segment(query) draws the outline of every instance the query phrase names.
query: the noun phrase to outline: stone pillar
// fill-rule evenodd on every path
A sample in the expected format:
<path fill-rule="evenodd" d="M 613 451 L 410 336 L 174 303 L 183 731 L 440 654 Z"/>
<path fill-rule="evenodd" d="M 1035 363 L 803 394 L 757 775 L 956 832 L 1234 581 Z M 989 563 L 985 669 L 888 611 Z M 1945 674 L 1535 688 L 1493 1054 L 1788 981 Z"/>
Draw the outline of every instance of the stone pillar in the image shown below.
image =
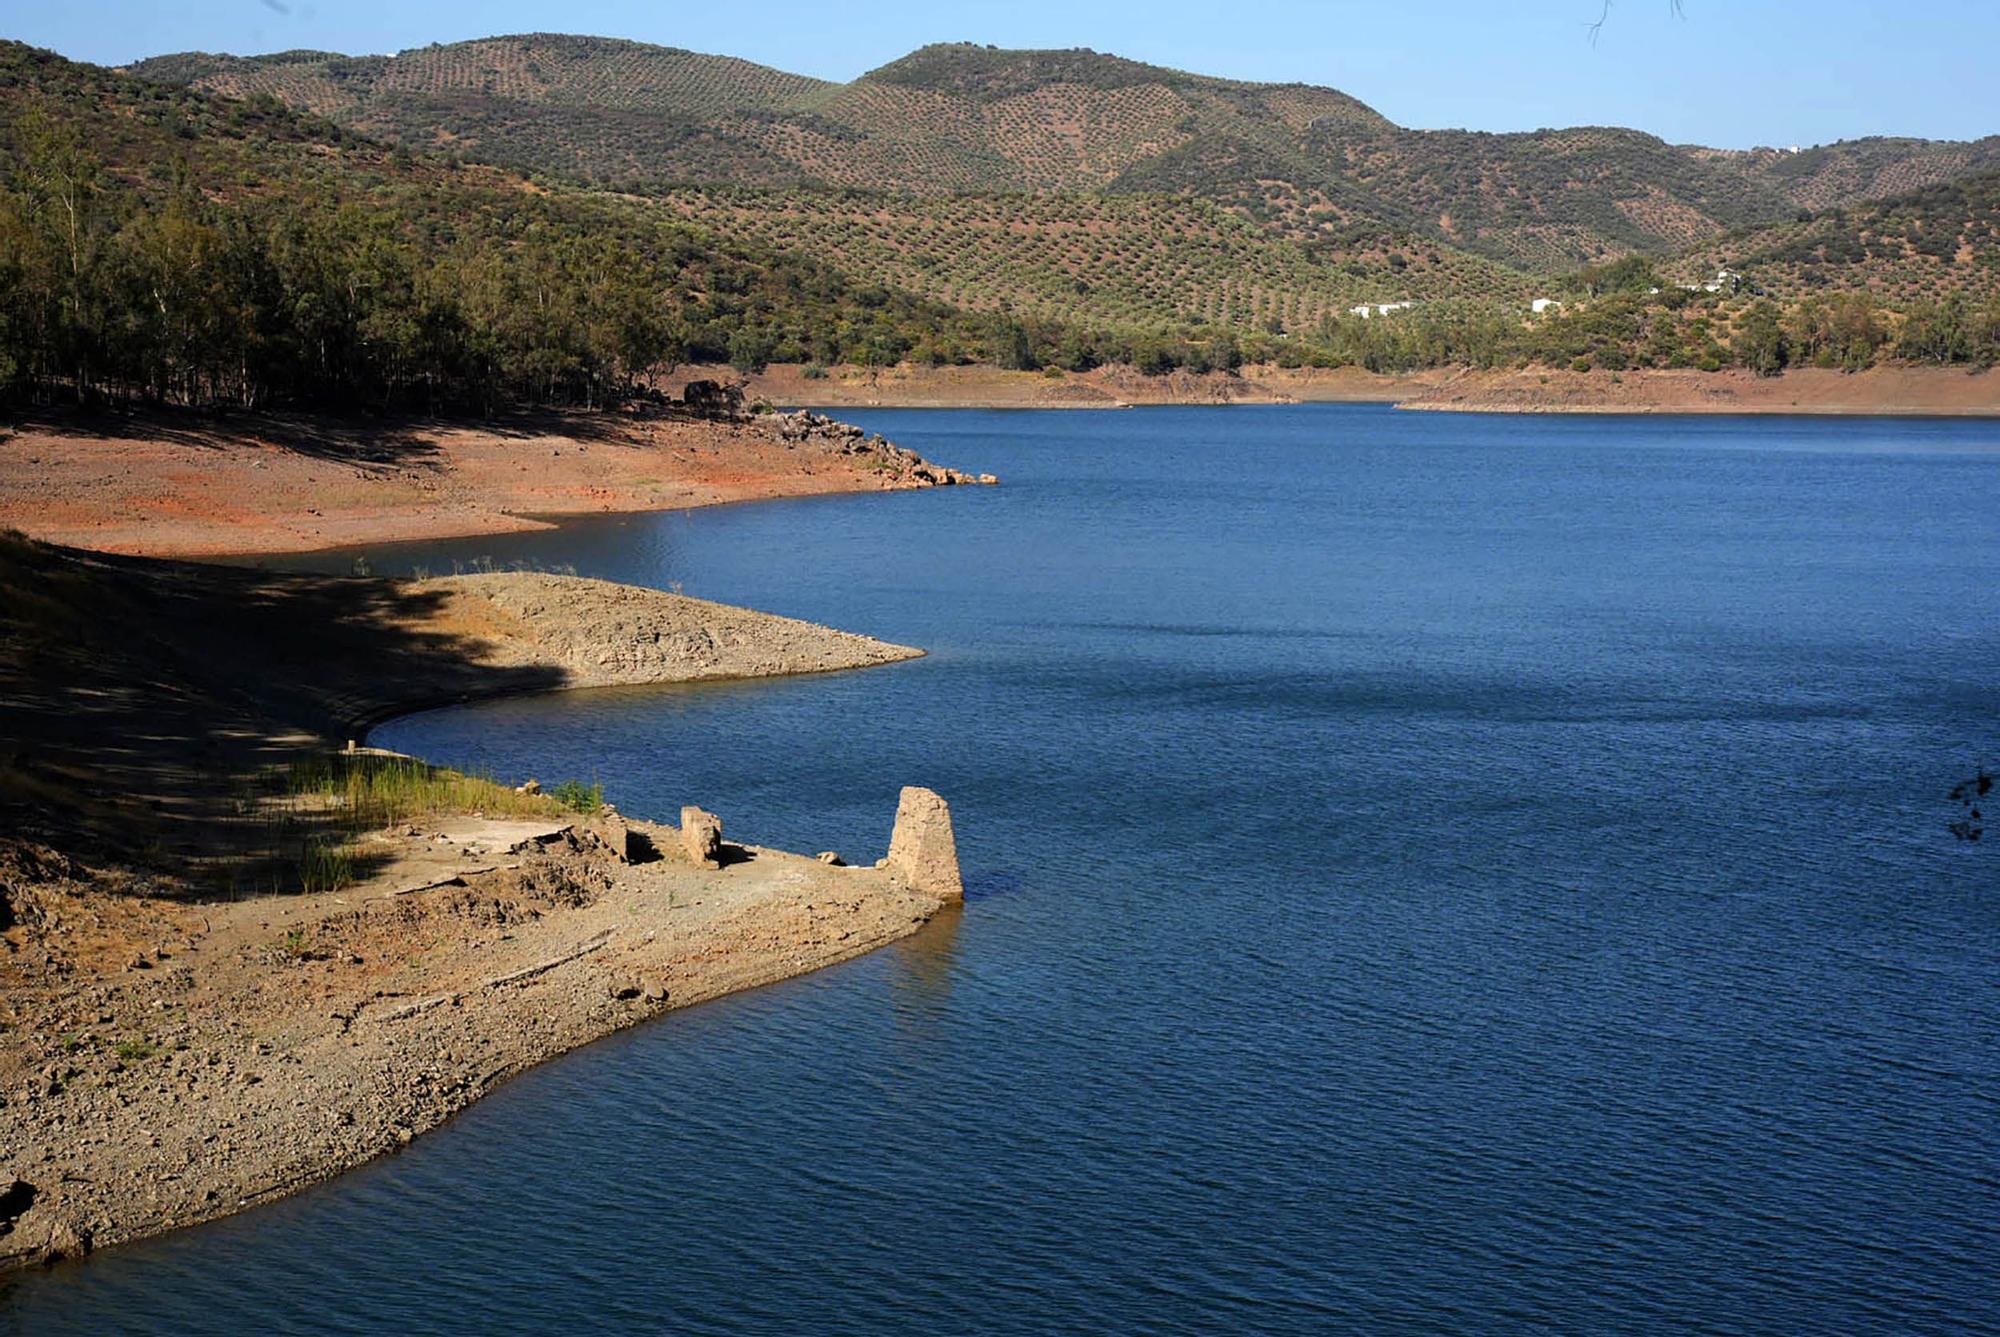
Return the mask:
<path fill-rule="evenodd" d="M 948 902 L 963 901 L 963 888 L 950 811 L 944 799 L 932 790 L 914 786 L 903 787 L 885 866 L 903 877 L 913 888 L 940 896 Z"/>
<path fill-rule="evenodd" d="M 717 816 L 693 805 L 687 805 L 681 810 L 681 835 L 684 850 L 690 861 L 701 867 L 716 868 L 720 867 L 721 821 Z"/>

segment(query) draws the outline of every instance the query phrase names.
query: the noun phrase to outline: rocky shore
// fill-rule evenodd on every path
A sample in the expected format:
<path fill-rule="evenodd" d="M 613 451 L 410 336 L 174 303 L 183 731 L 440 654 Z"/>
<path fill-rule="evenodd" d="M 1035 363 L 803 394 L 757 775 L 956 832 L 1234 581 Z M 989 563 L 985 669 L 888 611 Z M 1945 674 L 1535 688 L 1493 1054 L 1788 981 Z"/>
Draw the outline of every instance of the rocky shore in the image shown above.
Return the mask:
<path fill-rule="evenodd" d="M 632 820 L 587 796 L 567 809 L 532 784 L 476 789 L 481 807 L 423 811 L 339 840 L 348 875 L 312 892 L 273 876 L 263 839 L 340 818 L 342 799 L 286 796 L 286 765 L 428 767 L 350 746 L 365 721 L 434 701 L 505 692 L 813 672 L 889 663 L 921 652 L 819 626 L 648 590 L 551 575 L 486 575 L 411 582 L 322 578 L 92 555 L 1 537 L 0 544 L 0 1066 L 0 1267 L 80 1254 L 270 1201 L 403 1145 L 517 1072 L 610 1031 L 704 999 L 842 961 L 912 932 L 961 896 L 949 809 L 929 791 L 905 790 L 883 862 L 863 868 L 723 839 L 723 820 L 690 804 L 680 824 Z"/>
<path fill-rule="evenodd" d="M 726 502 L 833 493 L 904 490 L 995 481 L 930 462 L 886 440 L 816 414 L 747 413 L 726 405 L 719 412 L 648 406 L 630 411 L 550 413 L 480 424 L 427 421 L 339 420 L 283 415 L 187 416 L 164 413 L 56 417 L 0 428 L 0 524 L 55 543 L 134 555 L 187 556 L 298 552 L 363 544 L 543 529 L 559 516 L 681 509 Z"/>

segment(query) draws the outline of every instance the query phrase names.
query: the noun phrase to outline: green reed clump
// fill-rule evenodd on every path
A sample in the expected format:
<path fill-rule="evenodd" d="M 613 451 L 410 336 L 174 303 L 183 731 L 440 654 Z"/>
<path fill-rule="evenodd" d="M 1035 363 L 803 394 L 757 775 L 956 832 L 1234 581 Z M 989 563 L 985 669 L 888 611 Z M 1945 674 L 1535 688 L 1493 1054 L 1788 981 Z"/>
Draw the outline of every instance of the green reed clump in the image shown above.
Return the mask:
<path fill-rule="evenodd" d="M 546 795 L 520 792 L 487 778 L 430 765 L 412 758 L 365 755 L 338 755 L 294 764 L 286 776 L 282 792 L 289 799 L 320 808 L 343 829 L 357 833 L 424 818 L 468 812 L 502 816 L 547 816 L 560 810 L 556 800 Z"/>

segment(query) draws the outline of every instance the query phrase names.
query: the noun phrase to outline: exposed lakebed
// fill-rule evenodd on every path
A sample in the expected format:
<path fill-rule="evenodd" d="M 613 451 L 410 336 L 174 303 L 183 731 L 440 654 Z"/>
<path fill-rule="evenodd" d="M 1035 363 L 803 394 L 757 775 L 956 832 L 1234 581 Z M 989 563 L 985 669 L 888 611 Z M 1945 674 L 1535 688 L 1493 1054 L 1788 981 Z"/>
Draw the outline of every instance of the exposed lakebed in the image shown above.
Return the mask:
<path fill-rule="evenodd" d="M 660 817 L 698 800 L 757 843 L 875 858 L 903 783 L 929 784 L 953 801 L 969 892 L 965 912 L 863 960 L 629 1031 L 526 1075 L 401 1154 L 275 1207 L 7 1283 L 0 1312 L 24 1331 L 938 1330 L 1995 1331 L 2000 1183 L 2000 849 L 1952 841 L 1945 790 L 2000 747 L 2000 424 L 1903 420 L 1466 418 L 1332 406 L 1088 413 L 848 413 L 935 461 L 1002 475 L 1004 487 L 786 502 L 568 524 L 556 531 L 369 552 L 376 572 L 526 561 L 748 605 L 931 649 L 928 659 L 858 673 L 738 686 L 611 690 L 486 703 L 393 722 L 377 741 L 508 778 L 598 777 L 626 811 Z"/>

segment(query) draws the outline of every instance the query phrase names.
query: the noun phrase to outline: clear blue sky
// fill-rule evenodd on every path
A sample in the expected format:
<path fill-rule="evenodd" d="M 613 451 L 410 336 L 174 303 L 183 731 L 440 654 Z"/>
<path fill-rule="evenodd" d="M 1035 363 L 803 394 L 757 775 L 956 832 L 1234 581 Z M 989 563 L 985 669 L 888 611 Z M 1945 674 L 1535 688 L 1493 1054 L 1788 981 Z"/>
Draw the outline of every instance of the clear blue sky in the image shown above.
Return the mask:
<path fill-rule="evenodd" d="M 1051 3 L 1047 0 L 862 0 L 728 0 L 697 5 L 625 0 L 68 0 L 21 1 L 0 23 L 0 34 L 104 64 L 190 48 L 248 54 L 302 46 L 364 54 L 503 33 L 542 30 L 617 36 L 746 58 L 802 73 L 844 81 L 929 41 L 968 40 L 1007 46 L 1087 47 L 1199 72 L 1246 79 L 1314 82 L 1349 91 L 1405 126 L 1513 130 L 1589 123 L 1629 125 L 1670 139 L 1731 147 L 1819 143 L 1877 132 L 1964 139 L 2000 132 L 2000 4 L 1985 0 L 1684 0 L 1684 16 L 1673 16 L 1670 0 L 1617 0 L 1595 46 L 1585 36 L 1602 0 L 1292 0 L 1286 3 L 1190 3 L 1186 0 Z"/>

